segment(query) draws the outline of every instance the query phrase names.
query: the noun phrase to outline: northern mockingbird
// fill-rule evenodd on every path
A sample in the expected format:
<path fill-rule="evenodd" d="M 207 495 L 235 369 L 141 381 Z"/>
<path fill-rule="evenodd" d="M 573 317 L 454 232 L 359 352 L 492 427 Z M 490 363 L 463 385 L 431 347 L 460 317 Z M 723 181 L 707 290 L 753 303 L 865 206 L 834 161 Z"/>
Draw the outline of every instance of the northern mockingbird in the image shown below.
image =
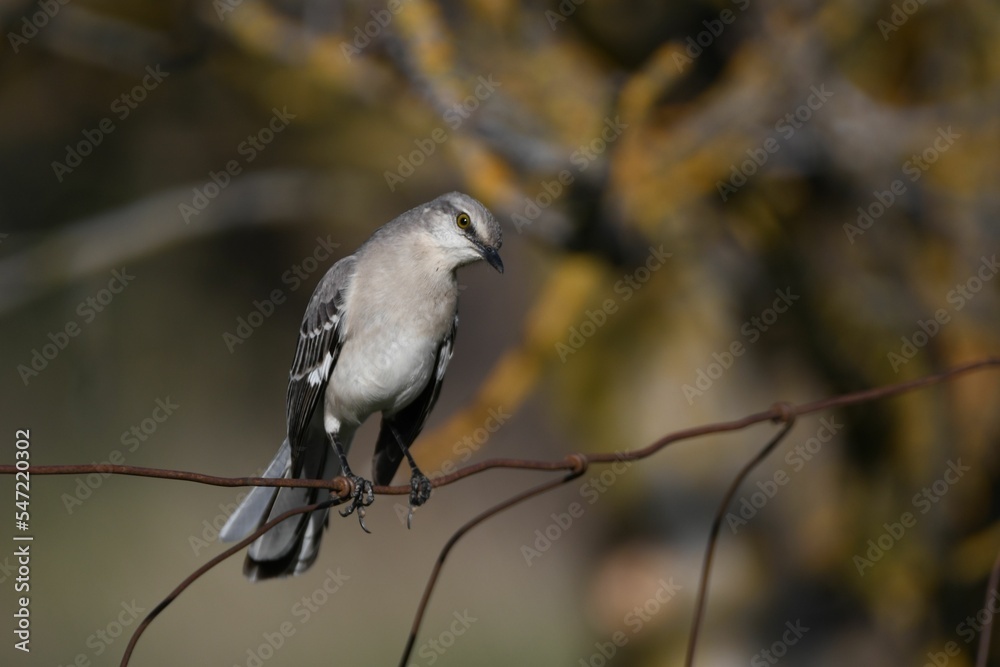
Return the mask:
<path fill-rule="evenodd" d="M 382 412 L 381 426 L 374 452 L 372 475 L 375 485 L 388 484 L 405 456 L 411 469 L 410 509 L 425 503 L 431 492 L 430 480 L 420 472 L 408 449 L 422 428 L 437 399 L 453 347 L 457 326 L 457 268 L 483 259 L 501 274 L 504 266 L 498 253 L 502 240 L 500 224 L 479 201 L 455 191 L 406 212 L 378 229 L 355 253 L 338 261 L 321 279 L 305 311 L 290 372 L 286 401 L 287 436 L 263 476 L 328 480 L 342 474 L 353 480 L 355 492 L 343 517 L 357 510 L 363 529 L 364 508 L 374 501 L 372 483 L 352 473 L 346 455 L 356 430 L 371 414 Z M 327 525 L 328 509 L 287 519 L 256 540 L 249 549 L 244 569 L 247 578 L 256 580 L 302 573 L 315 561 L 322 532 Z M 330 499 L 329 490 L 292 488 L 254 487 L 228 520 L 219 535 L 225 541 L 241 540 L 269 519 L 293 508 Z"/>

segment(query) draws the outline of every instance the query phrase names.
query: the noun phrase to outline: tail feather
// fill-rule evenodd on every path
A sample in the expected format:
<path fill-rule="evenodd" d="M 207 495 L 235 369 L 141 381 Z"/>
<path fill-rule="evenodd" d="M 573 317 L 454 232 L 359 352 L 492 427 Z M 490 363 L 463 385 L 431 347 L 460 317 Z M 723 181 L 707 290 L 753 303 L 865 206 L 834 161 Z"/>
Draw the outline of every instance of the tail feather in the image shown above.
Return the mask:
<path fill-rule="evenodd" d="M 305 571 L 317 558 L 320 539 L 327 523 L 328 509 L 307 515 L 293 516 L 278 524 L 251 544 L 244 566 L 244 574 L 253 581 L 299 574 Z M 325 489 L 254 487 L 220 532 L 220 537 L 228 542 L 243 539 L 266 522 L 292 509 L 329 499 L 331 493 Z M 329 479 L 340 474 L 340 463 L 327 442 L 306 448 L 301 462 L 298 477 L 304 479 Z M 286 439 L 265 473 L 265 477 L 292 477 L 291 450 Z"/>
<path fill-rule="evenodd" d="M 302 574 L 314 563 L 318 555 L 320 538 L 327 524 L 329 509 L 289 518 L 275 527 L 252 544 L 244 565 L 244 574 L 252 581 Z M 268 517 L 273 518 L 292 508 L 319 502 L 330 498 L 330 491 L 323 489 L 299 489 L 285 488 L 280 491 Z M 339 463 L 328 447 L 323 449 L 322 473 L 318 467 L 318 462 L 304 466 L 301 478 L 332 478 L 341 473 Z"/>
<path fill-rule="evenodd" d="M 274 526 L 251 545 L 248 551 L 248 555 L 251 559 L 265 561 L 279 560 L 286 556 L 297 543 L 304 526 L 305 517 L 301 514 L 287 519 Z M 312 498 L 316 492 L 310 489 L 281 488 L 266 518 L 270 520 L 288 511 L 314 502 Z"/>
<path fill-rule="evenodd" d="M 273 487 L 255 486 L 229 518 L 219 534 L 220 540 L 229 542 L 242 540 L 262 525 L 269 511 L 279 488 Z M 275 456 L 262 476 L 266 478 L 279 478 L 287 476 L 290 470 L 291 462 L 291 451 L 287 439 L 282 444 Z"/>

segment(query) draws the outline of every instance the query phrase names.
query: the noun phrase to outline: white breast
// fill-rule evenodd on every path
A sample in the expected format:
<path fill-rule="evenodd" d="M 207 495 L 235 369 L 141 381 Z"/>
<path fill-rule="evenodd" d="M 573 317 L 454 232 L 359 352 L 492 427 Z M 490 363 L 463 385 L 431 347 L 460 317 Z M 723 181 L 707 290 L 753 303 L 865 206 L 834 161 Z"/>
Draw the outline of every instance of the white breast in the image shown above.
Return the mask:
<path fill-rule="evenodd" d="M 359 270 L 345 299 L 345 340 L 334 368 L 326 392 L 327 413 L 344 423 L 359 424 L 375 412 L 394 412 L 410 403 L 424 388 L 436 370 L 435 364 L 438 347 L 452 326 L 457 305 L 457 286 L 452 272 L 433 272 L 406 276 L 400 275 L 399 268 L 412 265 L 402 260 L 398 265 L 389 264 L 390 271 Z"/>
<path fill-rule="evenodd" d="M 327 388 L 327 409 L 342 422 L 361 424 L 370 414 L 383 411 L 392 413 L 411 402 L 425 386 L 434 369 L 436 345 L 427 339 L 382 336 L 365 340 L 354 338 L 343 347 Z"/>

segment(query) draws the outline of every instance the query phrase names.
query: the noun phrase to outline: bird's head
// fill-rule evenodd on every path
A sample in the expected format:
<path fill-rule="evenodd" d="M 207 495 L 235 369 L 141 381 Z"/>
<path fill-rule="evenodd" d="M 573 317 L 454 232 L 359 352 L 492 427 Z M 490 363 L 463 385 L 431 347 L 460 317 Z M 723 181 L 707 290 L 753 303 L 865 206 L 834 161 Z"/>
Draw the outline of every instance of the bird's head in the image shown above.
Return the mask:
<path fill-rule="evenodd" d="M 431 233 L 437 246 L 445 251 L 456 268 L 482 259 L 499 272 L 503 274 L 504 267 L 498 252 L 502 244 L 502 231 L 499 223 L 489 210 L 476 199 L 459 192 L 451 192 L 435 199 L 422 207 L 421 219 Z"/>

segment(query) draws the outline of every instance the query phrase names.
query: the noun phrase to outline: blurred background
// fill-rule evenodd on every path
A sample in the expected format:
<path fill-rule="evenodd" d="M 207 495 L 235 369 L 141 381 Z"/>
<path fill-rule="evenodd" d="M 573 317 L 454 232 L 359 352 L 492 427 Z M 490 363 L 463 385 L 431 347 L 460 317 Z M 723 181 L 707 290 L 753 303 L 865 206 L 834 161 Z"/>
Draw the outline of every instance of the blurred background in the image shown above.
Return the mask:
<path fill-rule="evenodd" d="M 218 0 L 208 1 L 4 0 L 0 65 L 0 392 L 4 463 L 14 463 L 14 430 L 30 427 L 32 464 L 111 462 L 233 476 L 259 474 L 283 438 L 285 385 L 301 313 L 322 272 L 393 216 L 449 190 L 463 190 L 487 203 L 505 227 L 504 276 L 478 265 L 460 272 L 462 325 L 443 394 L 414 454 L 428 473 L 496 456 L 557 460 L 573 452 L 614 452 L 643 446 L 675 430 L 924 375 L 999 351 L 1000 8 L 993 0 L 780 2 L 768 0 L 635 1 Z M 998 377 L 986 371 L 917 393 L 805 418 L 741 487 L 723 522 L 697 665 L 971 665 L 985 619 L 984 585 L 1000 544 Z M 731 478 L 775 430 L 761 426 L 677 444 L 640 463 L 592 468 L 585 477 L 486 522 L 460 542 L 444 570 L 410 665 L 680 665 L 710 521 Z M 334 515 L 315 567 L 296 579 L 250 585 L 233 557 L 191 587 L 146 631 L 133 665 L 396 665 L 430 568 L 446 538 L 472 515 L 546 478 L 544 473 L 493 471 L 438 490 L 407 531 L 402 497 L 379 497 L 367 516 L 371 535 Z M 13 546 L 0 555 L 5 665 L 116 665 L 138 620 L 189 573 L 222 550 L 214 535 L 243 491 L 160 480 L 94 476 L 32 478 L 32 652 L 13 650 Z M 354 442 L 355 471 L 366 474 L 378 423 L 371 421 Z M 13 503 L 13 479 L 2 478 L 3 497 Z"/>

